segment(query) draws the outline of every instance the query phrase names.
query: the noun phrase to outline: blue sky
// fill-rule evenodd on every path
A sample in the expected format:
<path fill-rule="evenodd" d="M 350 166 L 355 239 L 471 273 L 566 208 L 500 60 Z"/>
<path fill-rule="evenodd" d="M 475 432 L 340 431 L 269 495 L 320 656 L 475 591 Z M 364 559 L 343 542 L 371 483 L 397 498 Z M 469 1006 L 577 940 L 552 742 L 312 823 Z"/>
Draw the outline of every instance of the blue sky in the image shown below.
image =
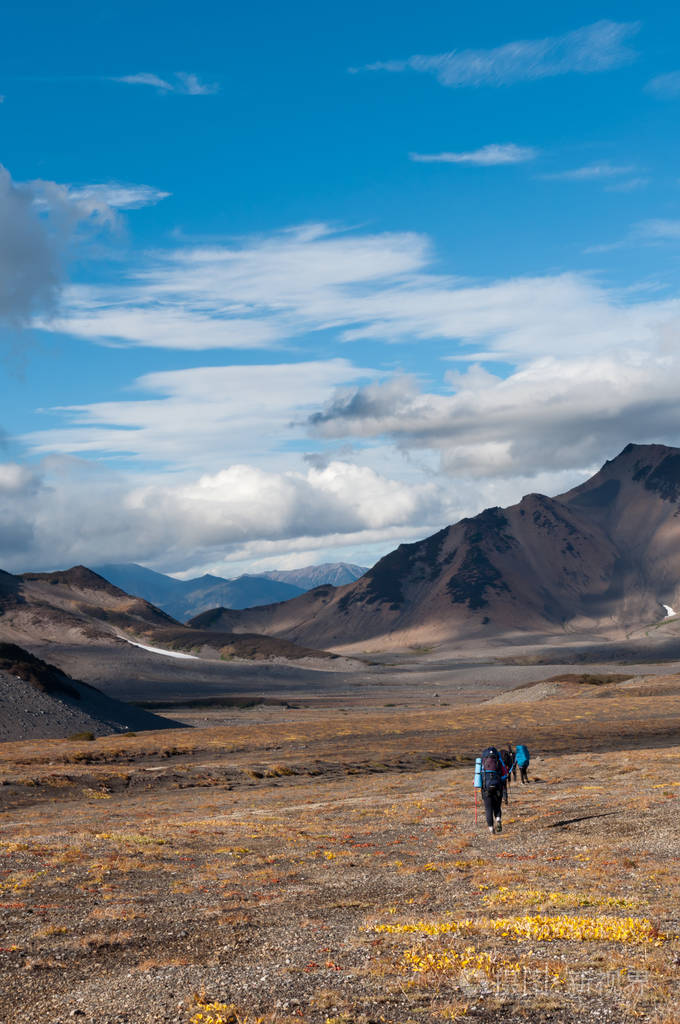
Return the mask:
<path fill-rule="evenodd" d="M 678 378 L 680 316 L 679 13 L 655 4 L 492 5 L 352 3 L 329 9 L 309 4 L 123 4 L 11 5 L 5 11 L 0 78 L 0 335 L 3 388 L 0 428 L 0 565 L 11 571 L 135 560 L 166 571 L 237 573 L 343 559 L 369 564 L 402 541 L 413 540 L 490 504 L 508 504 L 534 489 L 559 494 L 632 441 L 679 444 Z"/>

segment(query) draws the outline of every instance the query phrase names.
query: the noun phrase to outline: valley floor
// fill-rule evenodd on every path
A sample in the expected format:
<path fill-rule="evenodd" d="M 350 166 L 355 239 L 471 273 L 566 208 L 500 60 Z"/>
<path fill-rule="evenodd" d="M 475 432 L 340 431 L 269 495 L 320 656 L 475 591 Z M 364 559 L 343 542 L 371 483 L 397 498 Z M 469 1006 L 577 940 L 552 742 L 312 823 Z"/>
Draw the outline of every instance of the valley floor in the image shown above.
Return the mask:
<path fill-rule="evenodd" d="M 0 1019 L 28 1024 L 211 1024 L 294 1024 L 401 1024 L 451 1020 L 520 1022 L 675 1021 L 680 950 L 679 681 L 676 676 L 633 691 L 480 707 L 367 711 L 259 709 L 247 710 L 236 726 L 78 740 L 0 745 Z M 481 815 L 475 826 L 471 761 L 483 744 L 525 740 L 535 753 L 528 786 L 512 785 L 502 833 L 491 837 Z"/>

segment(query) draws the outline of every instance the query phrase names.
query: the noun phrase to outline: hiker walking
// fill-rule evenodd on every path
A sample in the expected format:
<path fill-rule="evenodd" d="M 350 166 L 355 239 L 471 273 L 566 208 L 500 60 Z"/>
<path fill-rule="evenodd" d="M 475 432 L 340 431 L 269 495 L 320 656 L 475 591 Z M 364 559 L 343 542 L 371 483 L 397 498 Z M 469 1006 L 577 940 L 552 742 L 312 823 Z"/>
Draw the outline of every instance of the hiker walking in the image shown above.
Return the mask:
<path fill-rule="evenodd" d="M 509 803 L 509 795 L 508 793 L 511 774 L 514 770 L 514 778 L 516 781 L 516 765 L 515 754 L 510 743 L 508 747 L 500 750 L 500 756 L 506 772 L 503 789 L 504 798 L 506 805 Z"/>
<path fill-rule="evenodd" d="M 529 782 L 527 773 L 530 762 L 530 754 L 528 749 L 525 745 L 521 744 L 517 746 L 515 758 L 520 771 L 521 781 L 524 784 Z"/>
<path fill-rule="evenodd" d="M 508 775 L 498 750 L 494 747 L 489 747 L 484 750 L 476 765 L 475 785 L 481 790 L 488 828 L 491 833 L 502 831 L 501 809 L 504 787 Z"/>

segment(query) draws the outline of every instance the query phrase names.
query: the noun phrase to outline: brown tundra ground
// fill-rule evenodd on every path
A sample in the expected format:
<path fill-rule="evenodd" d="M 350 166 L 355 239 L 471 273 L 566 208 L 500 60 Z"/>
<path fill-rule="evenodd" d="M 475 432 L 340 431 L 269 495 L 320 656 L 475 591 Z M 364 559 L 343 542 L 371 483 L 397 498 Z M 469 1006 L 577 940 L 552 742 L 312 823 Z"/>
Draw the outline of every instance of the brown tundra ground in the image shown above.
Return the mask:
<path fill-rule="evenodd" d="M 408 1024 L 412 1022 L 678 1022 L 680 946 L 680 677 L 606 682 L 575 676 L 545 697 L 453 707 L 263 707 L 231 711 L 228 725 L 100 739 L 0 744 L 0 1021 L 20 1024 L 164 1024 L 299 1024 Z M 490 836 L 481 814 L 475 826 L 471 762 L 483 746 L 509 739 L 531 747 L 530 785 L 513 784 L 500 835 Z"/>

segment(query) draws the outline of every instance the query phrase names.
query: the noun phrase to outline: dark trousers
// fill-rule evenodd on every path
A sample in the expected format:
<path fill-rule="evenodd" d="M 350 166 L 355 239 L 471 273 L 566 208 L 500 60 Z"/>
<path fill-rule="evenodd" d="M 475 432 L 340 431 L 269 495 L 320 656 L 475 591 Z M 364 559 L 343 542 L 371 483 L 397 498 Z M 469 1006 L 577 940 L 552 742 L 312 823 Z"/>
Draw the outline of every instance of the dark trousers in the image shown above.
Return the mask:
<path fill-rule="evenodd" d="M 501 818 L 502 788 L 495 788 L 482 789 L 482 795 L 484 803 L 487 825 L 492 828 L 494 824 L 494 818 Z"/>
<path fill-rule="evenodd" d="M 528 764 L 523 764 L 518 767 L 520 768 L 521 780 L 522 783 L 528 783 L 528 778 L 527 774 L 528 770 Z"/>

